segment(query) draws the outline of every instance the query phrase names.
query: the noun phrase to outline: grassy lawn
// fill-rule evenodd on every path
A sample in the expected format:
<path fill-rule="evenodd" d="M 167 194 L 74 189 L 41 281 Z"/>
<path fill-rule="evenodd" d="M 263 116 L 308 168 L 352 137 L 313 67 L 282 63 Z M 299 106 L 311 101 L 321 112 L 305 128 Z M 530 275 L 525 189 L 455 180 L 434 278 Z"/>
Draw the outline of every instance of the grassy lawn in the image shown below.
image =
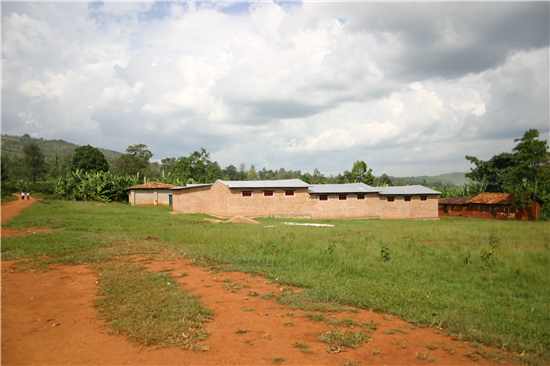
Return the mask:
<path fill-rule="evenodd" d="M 136 273 L 126 267 L 112 267 L 112 259 L 129 254 L 191 258 L 199 264 L 217 265 L 223 268 L 261 274 L 282 284 L 303 287 L 307 296 L 314 300 L 326 300 L 365 309 L 395 314 L 420 326 L 438 326 L 457 337 L 529 355 L 544 363 L 550 361 L 550 275 L 550 225 L 546 222 L 507 222 L 483 220 L 443 218 L 439 221 L 321 220 L 259 219 L 262 225 L 214 224 L 202 220 L 204 215 L 169 215 L 170 208 L 140 207 L 114 203 L 99 207 L 96 203 L 43 200 L 31 207 L 4 226 L 10 228 L 47 227 L 58 230 L 25 236 L 6 237 L 2 241 L 2 258 L 6 260 L 34 258 L 31 264 L 39 267 L 48 262 L 69 264 L 88 263 L 98 268 L 109 268 L 118 282 Z M 329 223 L 335 227 L 284 226 L 285 221 Z M 201 317 L 208 320 L 208 310 L 200 310 Z M 46 255 L 49 259 L 37 258 Z"/>

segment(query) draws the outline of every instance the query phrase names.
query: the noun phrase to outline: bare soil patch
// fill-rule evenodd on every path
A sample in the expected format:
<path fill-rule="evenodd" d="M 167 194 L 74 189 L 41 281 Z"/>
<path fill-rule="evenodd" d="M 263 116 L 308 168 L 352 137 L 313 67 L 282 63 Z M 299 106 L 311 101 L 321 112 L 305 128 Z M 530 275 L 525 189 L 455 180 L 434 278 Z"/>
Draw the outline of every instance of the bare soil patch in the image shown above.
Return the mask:
<path fill-rule="evenodd" d="M 321 342 L 316 335 L 320 332 L 327 332 L 334 328 L 321 321 L 315 322 L 304 316 L 304 311 L 291 309 L 272 300 L 261 299 L 261 295 L 281 293 L 284 289 L 263 278 L 237 272 L 212 272 L 207 269 L 191 265 L 185 260 L 146 263 L 153 272 L 170 269 L 173 276 L 187 271 L 188 276 L 177 278 L 183 288 L 200 295 L 204 304 L 215 311 L 215 319 L 206 325 L 206 330 L 213 332 L 204 342 L 210 349 L 204 352 L 185 351 L 177 348 L 146 347 L 130 343 L 123 335 L 109 334 L 104 321 L 98 318 L 93 303 L 99 290 L 95 273 L 86 266 L 59 266 L 46 272 L 22 270 L 13 262 L 2 262 L 2 363 L 6 365 L 25 364 L 59 365 L 64 364 L 87 365 L 91 364 L 112 365 L 132 364 L 147 365 L 174 365 L 183 363 L 193 365 L 260 365 L 273 364 L 278 357 L 284 359 L 280 365 L 340 365 L 349 360 L 358 360 L 363 365 L 426 365 L 427 361 L 416 356 L 426 354 L 437 359 L 435 363 L 445 365 L 490 365 L 496 363 L 478 356 L 477 349 L 466 342 L 454 340 L 441 334 L 439 330 L 431 328 L 415 328 L 398 318 L 361 310 L 360 312 L 324 313 L 324 317 L 336 320 L 348 318 L 358 323 L 374 320 L 380 326 L 369 334 L 372 338 L 368 343 L 355 348 L 343 347 L 341 352 L 334 354 L 327 352 L 328 344 Z M 306 343 L 310 352 L 302 353 L 295 343 Z M 339 328 L 345 332 L 362 330 L 358 325 L 353 328 Z M 469 350 L 478 361 L 464 355 Z M 454 348 L 454 356 L 442 348 Z M 434 350 L 428 349 L 428 344 L 438 347 Z M 239 329 L 250 331 L 238 334 Z M 405 333 L 391 330 L 402 329 Z"/>

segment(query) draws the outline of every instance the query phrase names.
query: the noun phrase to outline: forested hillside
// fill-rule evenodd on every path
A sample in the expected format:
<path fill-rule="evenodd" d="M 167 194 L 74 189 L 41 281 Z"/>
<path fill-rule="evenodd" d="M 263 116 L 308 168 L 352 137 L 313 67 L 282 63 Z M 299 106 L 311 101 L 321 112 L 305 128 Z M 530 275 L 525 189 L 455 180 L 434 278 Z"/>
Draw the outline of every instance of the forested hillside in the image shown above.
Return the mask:
<path fill-rule="evenodd" d="M 465 177 L 466 173 L 454 172 L 456 173 L 451 173 L 434 176 L 427 176 L 405 177 L 390 177 L 395 185 L 424 185 L 442 187 L 448 187 L 461 186 L 469 182 L 469 179 Z"/>
<path fill-rule="evenodd" d="M 32 141 L 36 142 L 40 148 L 46 159 L 55 159 L 56 155 L 60 158 L 64 155 L 73 155 L 75 147 L 76 148 L 80 146 L 63 140 L 46 140 L 41 138 L 35 139 L 27 135 L 21 136 L 1 135 L 1 149 L 2 153 L 6 153 L 13 154 L 19 157 L 23 157 L 23 147 L 27 142 Z M 98 148 L 105 156 L 108 161 L 112 161 L 122 155 L 122 153 L 106 149 Z"/>

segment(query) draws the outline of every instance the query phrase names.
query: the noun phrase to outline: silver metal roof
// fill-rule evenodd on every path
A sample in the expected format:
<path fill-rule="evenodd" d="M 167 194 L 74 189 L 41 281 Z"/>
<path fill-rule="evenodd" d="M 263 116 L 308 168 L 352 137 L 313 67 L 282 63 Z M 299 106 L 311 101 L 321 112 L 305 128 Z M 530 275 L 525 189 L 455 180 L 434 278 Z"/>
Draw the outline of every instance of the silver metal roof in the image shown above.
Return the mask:
<path fill-rule="evenodd" d="M 214 184 L 187 184 L 186 186 L 180 187 L 170 188 L 173 190 L 179 190 L 189 188 L 199 187 L 206 186 L 211 186 Z"/>
<path fill-rule="evenodd" d="M 230 188 L 306 188 L 310 186 L 309 184 L 299 179 L 287 179 L 283 180 L 270 180 L 248 181 L 221 181 Z"/>
<path fill-rule="evenodd" d="M 309 188 L 309 193 L 319 194 L 340 193 L 374 193 L 378 192 L 382 190 L 382 188 L 378 188 L 372 187 L 363 183 L 352 183 L 348 184 L 327 184 L 311 185 Z"/>
<path fill-rule="evenodd" d="M 411 186 L 401 186 L 385 187 L 381 187 L 380 195 L 421 195 L 419 194 L 426 195 L 438 195 L 442 193 L 420 185 L 413 185 Z"/>

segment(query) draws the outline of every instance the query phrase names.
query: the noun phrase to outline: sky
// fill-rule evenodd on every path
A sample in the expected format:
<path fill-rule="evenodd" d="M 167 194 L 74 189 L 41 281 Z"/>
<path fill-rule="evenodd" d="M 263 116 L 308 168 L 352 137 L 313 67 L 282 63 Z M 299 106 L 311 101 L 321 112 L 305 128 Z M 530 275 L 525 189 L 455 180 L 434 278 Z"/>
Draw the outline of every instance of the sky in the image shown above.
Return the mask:
<path fill-rule="evenodd" d="M 538 129 L 542 139 L 549 140 L 549 42 L 550 2 L 428 2 L 424 3 L 328 2 L 5 2 L 1 3 L 2 35 L 2 80 L 1 133 L 15 135 L 28 134 L 37 138 L 56 139 L 124 152 L 129 145 L 144 143 L 154 153 L 153 160 L 186 156 L 203 148 L 223 167 L 245 163 L 250 166 L 311 172 L 316 168 L 328 176 L 352 169 L 354 161 L 364 160 L 375 176 L 418 176 L 470 171 L 465 155 L 486 159 L 515 147 L 514 140 L 533 128 Z"/>

